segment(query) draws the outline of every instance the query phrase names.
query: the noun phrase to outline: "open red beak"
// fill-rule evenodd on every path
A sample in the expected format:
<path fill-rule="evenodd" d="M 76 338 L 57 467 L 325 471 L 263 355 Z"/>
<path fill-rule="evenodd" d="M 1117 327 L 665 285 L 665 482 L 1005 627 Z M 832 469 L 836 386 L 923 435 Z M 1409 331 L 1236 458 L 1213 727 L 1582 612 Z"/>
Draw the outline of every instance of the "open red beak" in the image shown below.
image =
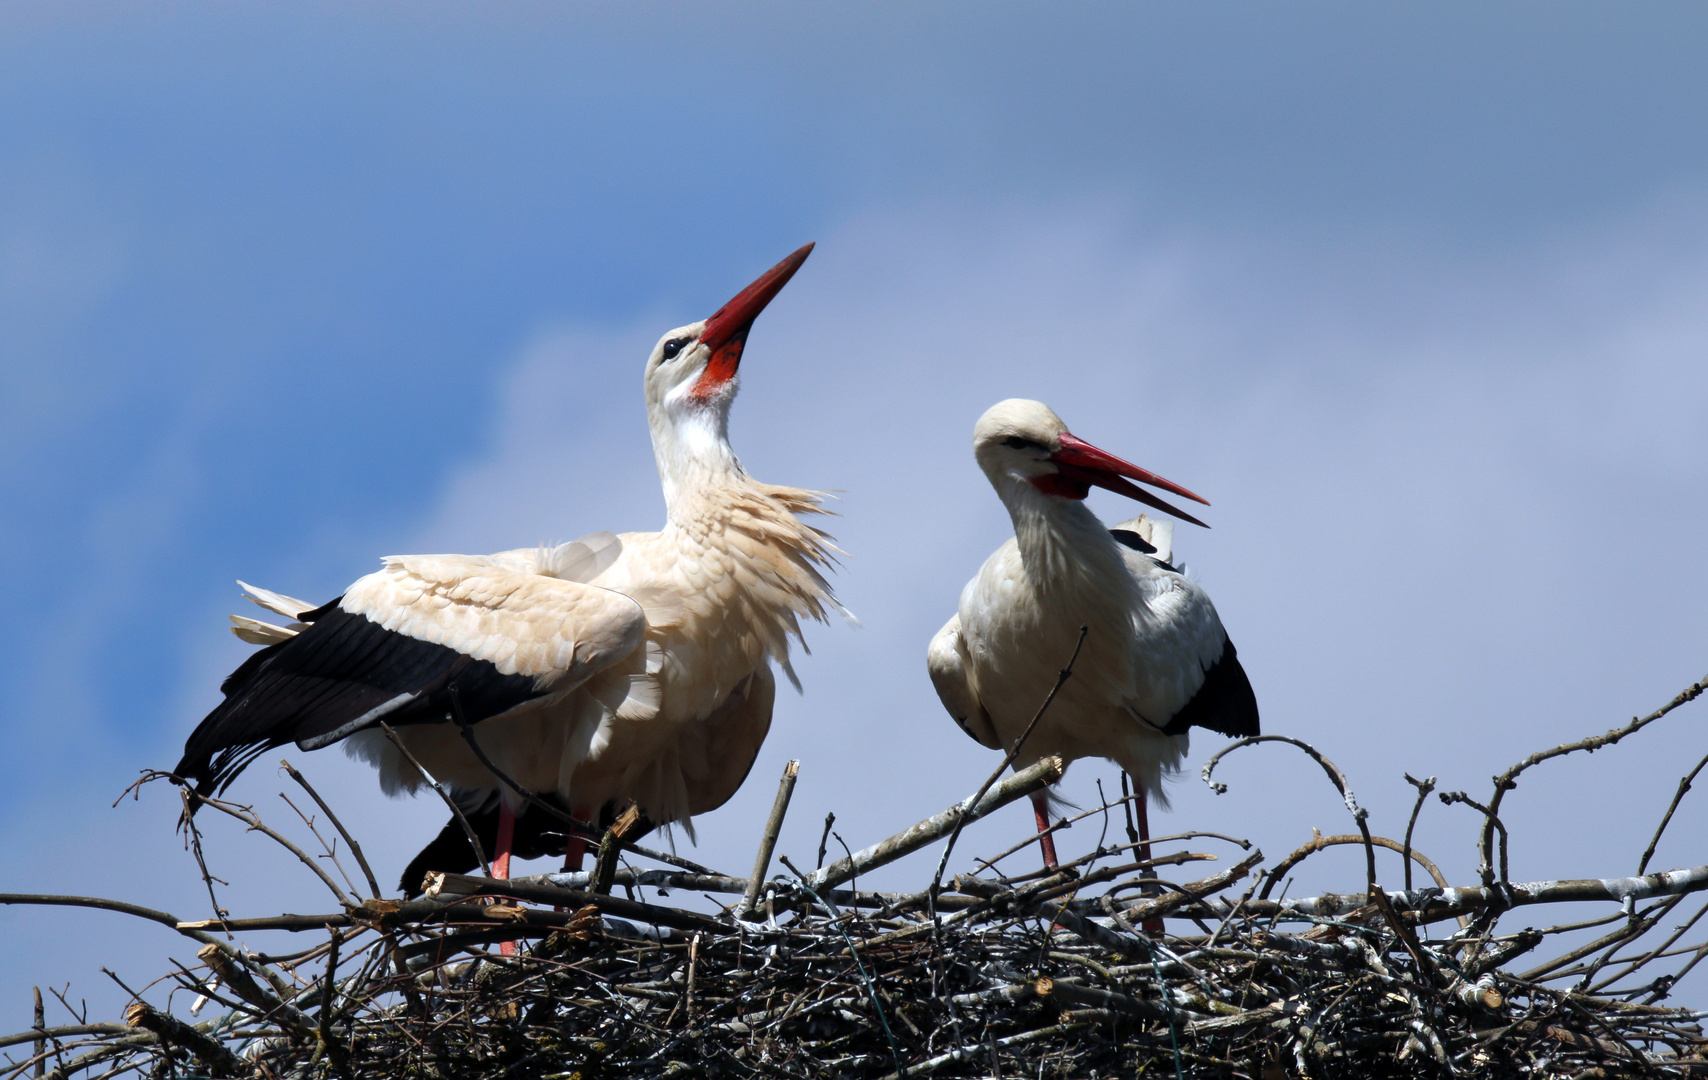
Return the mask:
<path fill-rule="evenodd" d="M 696 387 L 696 393 L 705 394 L 714 391 L 736 374 L 749 330 L 759 314 L 786 284 L 811 253 L 815 244 L 810 242 L 789 255 L 740 292 L 709 318 L 699 341 L 711 350 L 711 357 Z"/>
<path fill-rule="evenodd" d="M 1106 452 L 1071 434 L 1064 432 L 1059 436 L 1060 448 L 1050 458 L 1058 464 L 1060 477 L 1071 482 L 1095 485 L 1129 497 L 1188 522 L 1207 528 L 1207 524 L 1130 482 L 1128 478 L 1165 490 L 1206 505 L 1208 501 L 1190 490 Z"/>

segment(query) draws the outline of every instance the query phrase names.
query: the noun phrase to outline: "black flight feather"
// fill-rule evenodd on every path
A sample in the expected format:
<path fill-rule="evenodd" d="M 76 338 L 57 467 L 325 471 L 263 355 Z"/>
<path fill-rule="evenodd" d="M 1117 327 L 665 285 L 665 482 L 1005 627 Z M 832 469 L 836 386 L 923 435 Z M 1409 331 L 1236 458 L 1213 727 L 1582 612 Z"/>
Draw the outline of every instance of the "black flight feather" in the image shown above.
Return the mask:
<path fill-rule="evenodd" d="M 443 721 L 449 712 L 449 686 L 455 683 L 463 713 L 471 723 L 495 716 L 543 694 L 531 676 L 501 674 L 489 661 L 476 660 L 450 648 L 389 631 L 367 617 L 342 610 L 335 601 L 298 617 L 309 625 L 292 639 L 258 650 L 221 684 L 227 699 L 208 714 L 188 739 L 176 774 L 193 781 L 201 794 L 222 792 L 257 755 L 278 746 L 339 734 L 340 729 L 403 695 L 415 695 L 378 717 L 393 725 Z"/>
<path fill-rule="evenodd" d="M 1231 640 L 1226 640 L 1221 656 L 1206 670 L 1204 682 L 1193 697 L 1171 718 L 1163 729 L 1165 734 L 1174 735 L 1184 734 L 1190 727 L 1203 727 L 1229 737 L 1246 737 L 1260 734 L 1259 714 L 1255 695 L 1247 676 L 1237 658 L 1237 652 Z"/>

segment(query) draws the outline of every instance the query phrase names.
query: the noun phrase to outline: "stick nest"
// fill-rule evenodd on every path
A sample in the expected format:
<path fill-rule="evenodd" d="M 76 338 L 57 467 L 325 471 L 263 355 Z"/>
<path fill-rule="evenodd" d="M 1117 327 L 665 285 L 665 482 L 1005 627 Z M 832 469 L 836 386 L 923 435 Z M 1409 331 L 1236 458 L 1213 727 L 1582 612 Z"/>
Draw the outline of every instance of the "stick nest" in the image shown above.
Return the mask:
<path fill-rule="evenodd" d="M 303 818 L 318 839 L 338 831 L 321 864 L 355 855 L 370 889 L 324 878 L 340 909 L 325 915 L 193 921 L 97 898 L 11 896 L 3 902 L 107 907 L 165 923 L 202 944 L 197 959 L 138 992 L 121 1022 L 45 1025 L 4 1039 L 16 1076 L 455 1078 L 736 1077 L 1515 1077 L 1708 1076 L 1702 1011 L 1663 1005 L 1674 982 L 1708 953 L 1708 942 L 1680 943 L 1705 912 L 1661 926 L 1673 909 L 1708 887 L 1708 866 L 1615 880 L 1508 882 L 1498 805 L 1519 772 L 1557 755 L 1609 745 L 1703 692 L 1697 683 L 1660 711 L 1615 731 L 1533 756 L 1500 777 L 1487 804 L 1446 792 L 1483 814 L 1480 884 L 1388 890 L 1375 881 L 1377 847 L 1435 873 L 1404 841 L 1374 835 L 1339 771 L 1310 746 L 1267 736 L 1303 748 L 1338 786 L 1359 831 L 1310 841 L 1267 872 L 1245 842 L 1201 833 L 1105 845 L 1057 870 L 1005 876 L 1002 861 L 1035 842 L 980 862 L 977 874 L 921 879 L 917 894 L 861 891 L 859 875 L 960 832 L 960 826 L 1059 777 L 1060 763 L 1045 761 L 905 832 L 818 870 L 733 878 L 690 865 L 645 868 L 634 847 L 612 833 L 596 870 L 509 880 L 435 874 L 423 900 L 384 900 L 348 834 L 317 795 L 323 815 Z M 1272 896 L 1286 869 L 1338 843 L 1365 849 L 1370 877 L 1346 893 L 1289 899 Z M 1523 906 L 1605 900 L 1604 918 L 1538 929 L 1503 925 Z M 288 955 L 263 955 L 241 944 L 264 930 L 315 934 L 311 947 Z M 1228 869 L 1192 882 L 1169 868 L 1214 858 L 1219 844 Z M 1119 834 L 1131 800 L 1125 796 L 1085 812 Z M 789 773 L 759 848 L 767 862 L 794 780 Z M 258 822 L 251 807 L 203 803 Z M 1422 808 L 1434 781 L 1414 781 Z"/>

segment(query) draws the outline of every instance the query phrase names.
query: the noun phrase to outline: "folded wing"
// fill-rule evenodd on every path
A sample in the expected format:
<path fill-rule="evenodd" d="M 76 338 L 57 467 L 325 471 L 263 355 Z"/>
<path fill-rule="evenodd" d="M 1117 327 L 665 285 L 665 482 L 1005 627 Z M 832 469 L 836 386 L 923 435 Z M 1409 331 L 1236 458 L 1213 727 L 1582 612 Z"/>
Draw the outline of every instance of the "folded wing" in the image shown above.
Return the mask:
<path fill-rule="evenodd" d="M 936 634 L 928 647 L 927 662 L 929 676 L 944 706 L 961 729 L 971 738 L 990 749 L 1006 749 L 1001 743 L 975 686 L 971 667 L 967 659 L 959 614 L 955 614 Z"/>
<path fill-rule="evenodd" d="M 1184 735 L 1191 727 L 1202 727 L 1230 737 L 1244 737 L 1261 733 L 1256 695 L 1208 595 L 1172 564 L 1172 523 L 1141 516 L 1109 530 L 1123 549 L 1125 559 L 1147 596 L 1147 609 L 1152 617 L 1139 627 L 1137 663 L 1152 670 L 1148 685 L 1175 688 L 1171 696 L 1179 704 L 1159 723 L 1166 735 Z"/>
<path fill-rule="evenodd" d="M 465 719 L 474 724 L 528 702 L 566 693 L 640 647 L 646 625 L 641 606 L 622 593 L 519 570 L 496 558 L 461 556 L 388 557 L 381 571 L 358 580 L 339 600 L 310 611 L 289 611 L 296 602 L 262 605 L 294 616 L 302 629 L 256 652 L 221 685 L 227 699 L 206 717 L 191 736 L 176 771 L 206 792 L 223 790 L 257 754 L 289 742 L 314 750 L 383 721 L 396 724 L 446 721 L 454 695 Z"/>

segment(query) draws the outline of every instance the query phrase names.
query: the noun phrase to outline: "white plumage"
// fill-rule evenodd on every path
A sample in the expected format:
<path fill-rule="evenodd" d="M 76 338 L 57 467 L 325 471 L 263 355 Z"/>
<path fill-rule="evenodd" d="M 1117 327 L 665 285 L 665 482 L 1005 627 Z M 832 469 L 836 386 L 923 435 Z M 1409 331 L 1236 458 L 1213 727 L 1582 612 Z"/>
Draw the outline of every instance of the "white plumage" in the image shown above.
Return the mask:
<path fill-rule="evenodd" d="M 1095 483 L 1196 521 L 1121 478 L 1128 477 L 1197 499 L 1196 495 L 1076 439 L 1057 416 L 1041 403 L 1010 399 L 990 408 L 975 427 L 974 454 L 1010 514 L 1016 534 L 993 553 L 963 590 L 956 612 L 928 648 L 928 671 L 946 709 L 970 736 L 991 749 L 1012 749 L 1037 713 L 1085 627 L 1087 632 L 1072 674 L 1016 756 L 1017 769 L 1050 755 L 1111 758 L 1161 803 L 1163 776 L 1176 770 L 1188 747 L 1187 728 L 1201 725 L 1229 734 L 1257 733 L 1256 701 L 1214 607 L 1204 590 L 1171 565 L 1172 526 L 1142 517 L 1109 530 L 1082 501 Z"/>
<path fill-rule="evenodd" d="M 726 801 L 743 780 L 768 730 L 775 686 L 770 664 L 788 665 L 789 639 L 800 637 L 802 618 L 821 620 L 838 605 L 820 570 L 832 560 L 826 537 L 795 515 L 821 512 L 815 492 L 760 483 L 747 475 L 727 442 L 727 420 L 745 340 L 753 320 L 805 259 L 811 244 L 779 264 L 709 319 L 665 334 L 646 361 L 644 389 L 654 448 L 668 506 L 667 525 L 655 533 L 596 533 L 556 548 L 512 550 L 489 556 L 394 556 L 323 609 L 245 584 L 252 601 L 295 621 L 282 627 L 234 615 L 235 634 L 269 647 L 226 682 L 227 700 L 192 735 L 178 771 L 205 789 L 227 783 L 259 748 L 292 740 L 309 749 L 348 736 L 347 750 L 377 766 L 387 792 L 414 791 L 425 779 L 376 728 L 387 719 L 426 769 L 471 797 L 498 791 L 512 812 L 524 805 L 478 760 L 446 713 L 460 699 L 482 750 L 509 779 L 587 814 L 612 800 L 634 800 L 653 823 L 683 822 Z"/>

